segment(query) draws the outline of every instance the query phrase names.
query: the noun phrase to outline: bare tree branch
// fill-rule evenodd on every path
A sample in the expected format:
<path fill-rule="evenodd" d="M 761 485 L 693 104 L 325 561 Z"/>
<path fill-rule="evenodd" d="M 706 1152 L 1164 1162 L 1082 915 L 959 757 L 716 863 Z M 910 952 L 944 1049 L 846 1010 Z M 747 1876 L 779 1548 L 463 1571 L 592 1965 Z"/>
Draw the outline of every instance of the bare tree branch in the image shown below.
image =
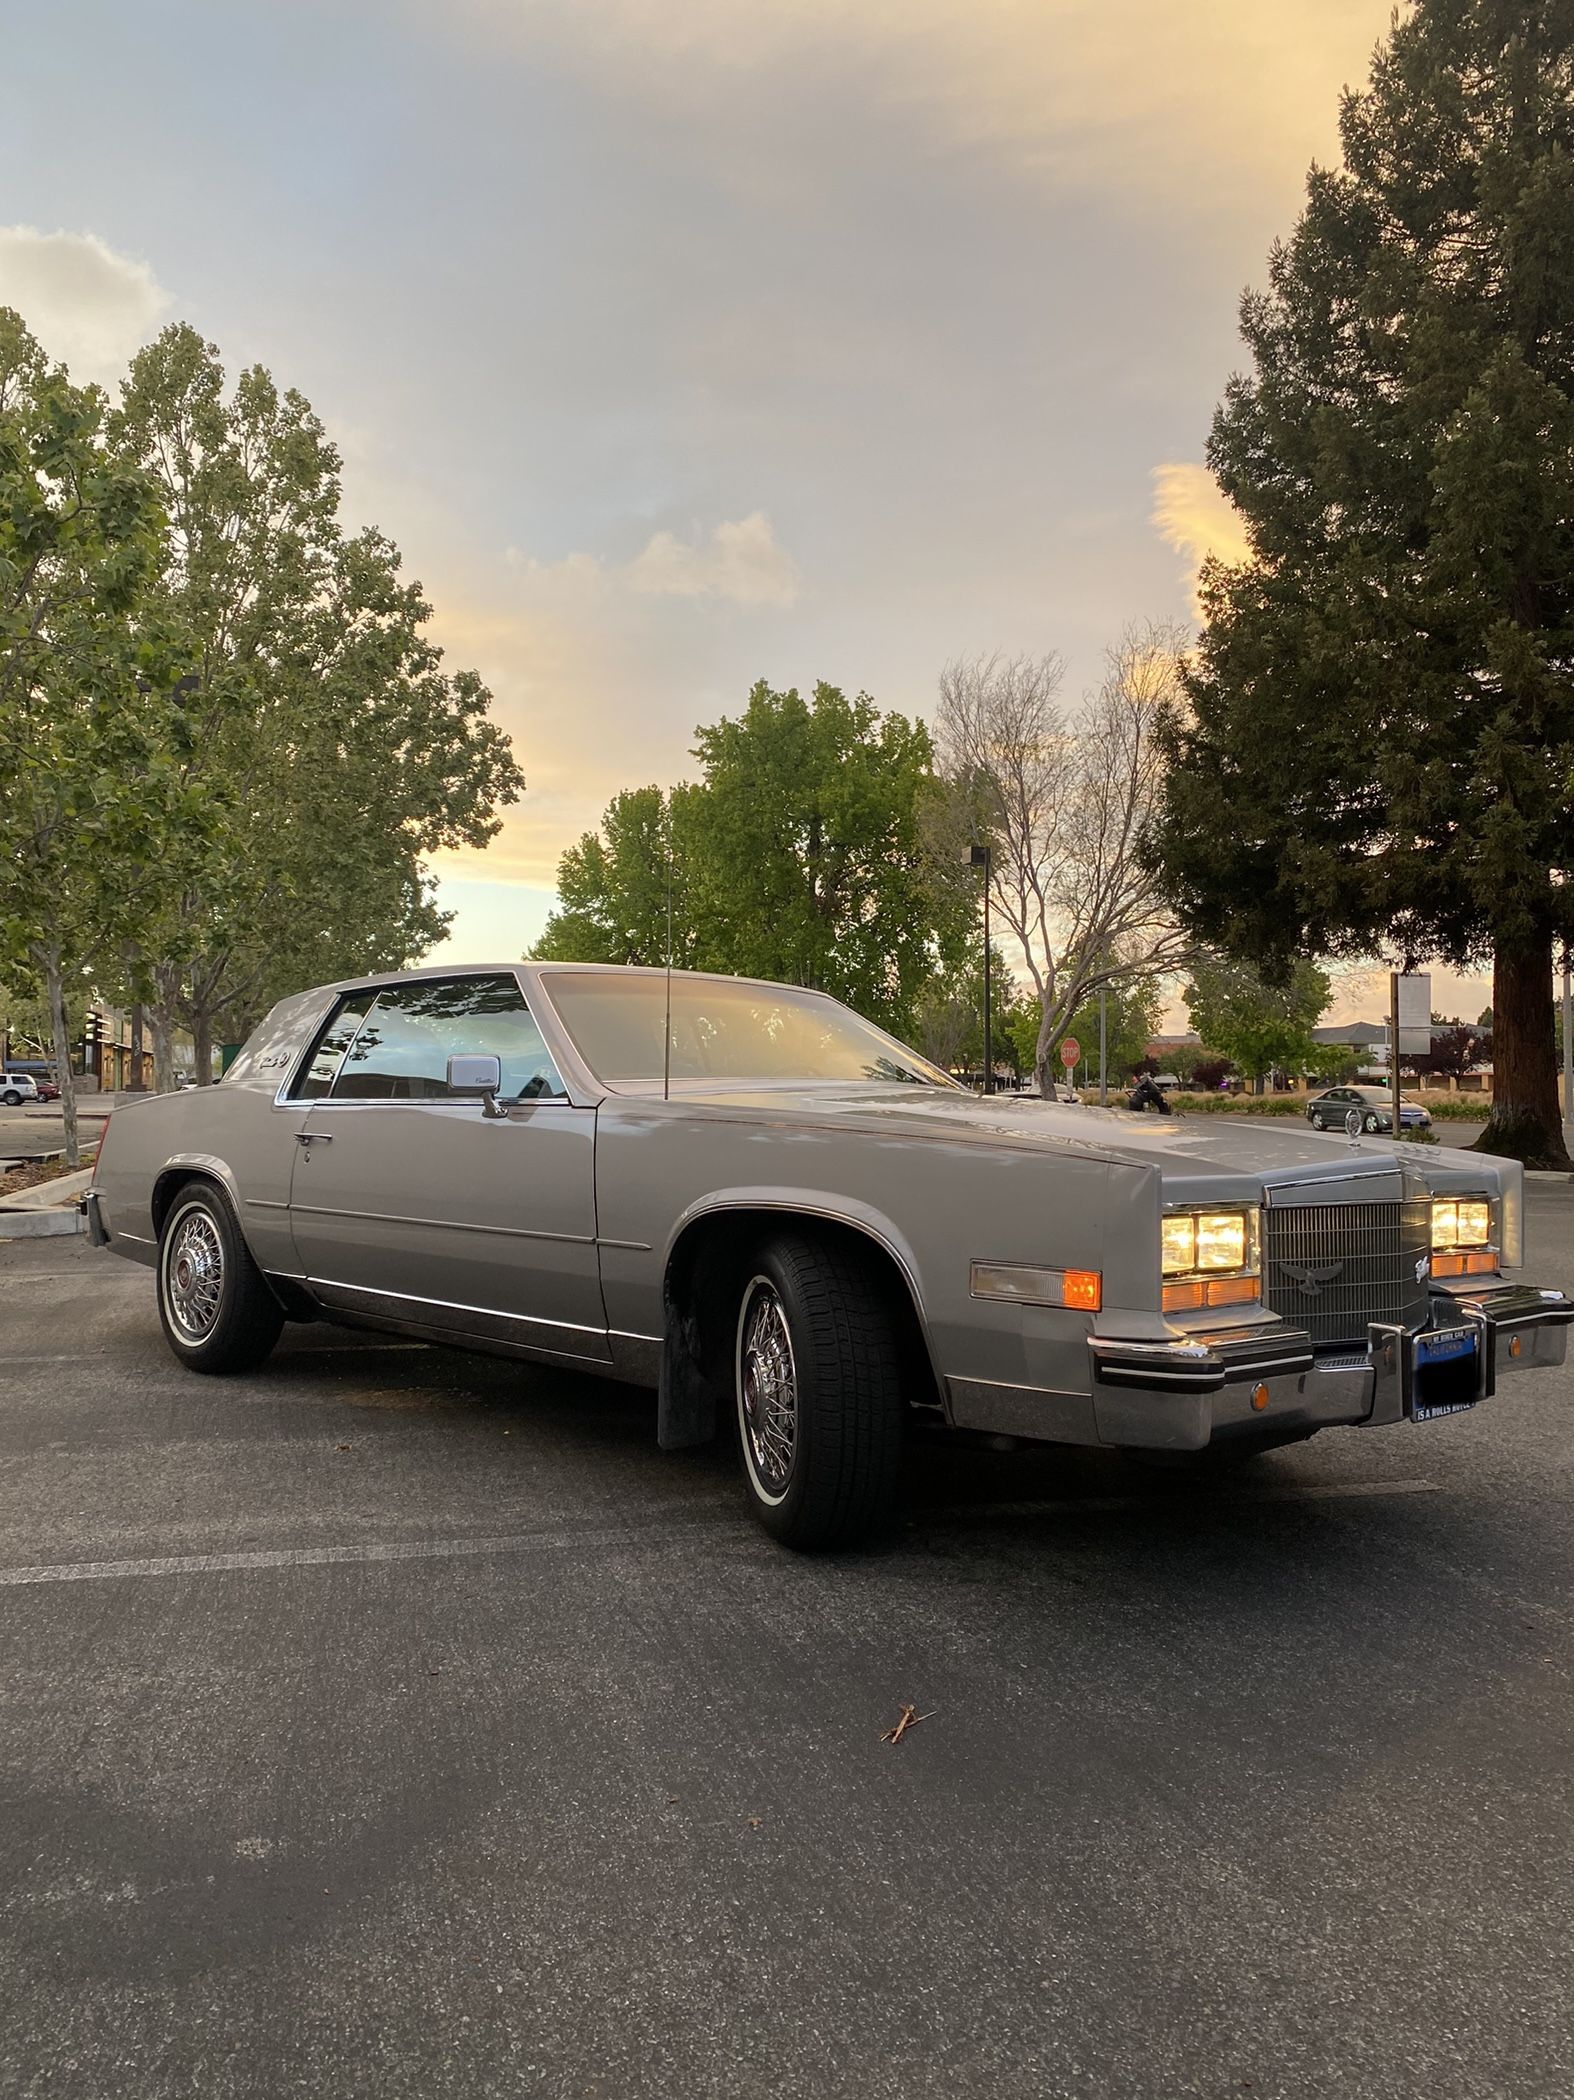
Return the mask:
<path fill-rule="evenodd" d="M 1182 966 L 1190 949 L 1141 850 L 1162 787 L 1163 761 L 1155 730 L 1179 698 L 1178 663 L 1187 638 L 1177 626 L 1149 623 L 1129 627 L 1107 653 L 1104 679 L 1073 713 L 1061 701 L 1064 667 L 1060 657 L 984 655 L 948 664 L 942 674 L 935 738 L 956 807 L 992 848 L 991 902 L 1016 943 L 1041 1009 L 1034 1071 L 1041 1092 L 1049 1091 L 1051 1056 L 1076 1009 L 1092 994 L 1139 976 L 1159 976 Z"/>

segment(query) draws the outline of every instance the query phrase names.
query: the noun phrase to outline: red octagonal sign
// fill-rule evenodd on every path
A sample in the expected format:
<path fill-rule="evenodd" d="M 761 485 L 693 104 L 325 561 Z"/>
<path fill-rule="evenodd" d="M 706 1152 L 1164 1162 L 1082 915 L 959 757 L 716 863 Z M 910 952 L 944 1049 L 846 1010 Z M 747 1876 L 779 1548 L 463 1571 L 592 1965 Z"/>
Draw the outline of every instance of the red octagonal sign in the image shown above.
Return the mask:
<path fill-rule="evenodd" d="M 1060 1047 L 1060 1058 L 1064 1067 L 1069 1070 L 1081 1061 L 1081 1045 L 1075 1037 L 1066 1037 Z"/>

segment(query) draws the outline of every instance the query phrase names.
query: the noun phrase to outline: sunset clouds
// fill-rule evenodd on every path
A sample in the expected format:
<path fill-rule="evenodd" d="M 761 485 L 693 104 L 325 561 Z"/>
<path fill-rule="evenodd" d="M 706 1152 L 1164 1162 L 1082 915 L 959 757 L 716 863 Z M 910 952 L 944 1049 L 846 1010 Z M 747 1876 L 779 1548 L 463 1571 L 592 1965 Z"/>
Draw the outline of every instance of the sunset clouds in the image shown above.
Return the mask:
<path fill-rule="evenodd" d="M 912 715 L 931 708 L 940 665 L 977 649 L 1061 651 L 1072 691 L 1097 679 L 1105 646 L 1130 619 L 1186 616 L 1205 553 L 1240 554 L 1239 527 L 1199 463 L 1214 405 L 1241 356 L 1235 307 L 1298 212 L 1309 162 L 1336 156 L 1339 90 L 1363 79 L 1390 0 L 346 0 L 237 9 L 82 0 L 18 14 L 7 35 L 13 118 L 0 136 L 8 234 L 0 233 L 0 292 L 81 375 L 105 378 L 161 322 L 178 314 L 218 343 L 232 372 L 255 360 L 307 394 L 344 450 L 346 513 L 390 532 L 431 597 L 443 646 L 489 681 L 530 785 L 489 852 L 446 865 L 471 896 L 519 885 L 522 913 L 543 912 L 558 856 L 619 787 L 684 777 L 695 725 L 740 709 L 757 677 L 781 686 L 826 678 Z M 462 916 L 452 953 L 497 948 Z"/>

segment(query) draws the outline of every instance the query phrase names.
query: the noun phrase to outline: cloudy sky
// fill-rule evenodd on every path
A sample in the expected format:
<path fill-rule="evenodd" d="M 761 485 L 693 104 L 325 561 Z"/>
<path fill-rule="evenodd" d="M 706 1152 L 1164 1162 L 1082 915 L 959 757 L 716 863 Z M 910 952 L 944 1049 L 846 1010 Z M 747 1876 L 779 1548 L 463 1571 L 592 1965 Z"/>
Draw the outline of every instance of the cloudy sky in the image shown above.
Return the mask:
<path fill-rule="evenodd" d="M 344 451 L 347 511 L 390 532 L 434 599 L 444 647 L 487 678 L 530 783 L 491 850 L 441 867 L 457 957 L 514 956 L 546 916 L 557 856 L 620 787 L 683 777 L 694 724 L 738 708 L 753 680 L 866 688 L 881 705 L 926 713 L 944 660 L 980 648 L 1061 650 L 1079 687 L 1126 619 L 1188 613 L 1197 557 L 1231 528 L 1199 462 L 1213 403 L 1239 358 L 1235 304 L 1296 212 L 1308 163 L 1335 155 L 1338 90 L 1363 79 L 1391 0 L 265 0 L 66 0 L 6 13 L 7 122 L 0 132 L 0 292 L 77 375 L 105 380 L 167 318 L 189 318 L 236 367 L 258 359 L 309 395 Z M 1335 1012 L 1372 1005 L 1355 986 Z"/>

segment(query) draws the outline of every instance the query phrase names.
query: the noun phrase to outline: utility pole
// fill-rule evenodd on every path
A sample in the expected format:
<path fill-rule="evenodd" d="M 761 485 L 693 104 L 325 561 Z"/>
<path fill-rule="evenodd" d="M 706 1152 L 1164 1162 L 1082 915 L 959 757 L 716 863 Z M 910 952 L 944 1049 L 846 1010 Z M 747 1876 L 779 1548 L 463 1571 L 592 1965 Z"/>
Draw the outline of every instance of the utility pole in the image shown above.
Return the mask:
<path fill-rule="evenodd" d="M 988 844 L 970 848 L 970 864 L 983 869 L 983 935 L 984 945 L 983 970 L 983 1092 L 987 1095 L 993 1092 L 991 956 L 990 929 L 990 895 L 992 876 L 992 851 Z"/>
<path fill-rule="evenodd" d="M 1563 1116 L 1565 1123 L 1574 1123 L 1574 946 L 1567 937 L 1564 943 L 1561 1011 L 1562 1031 Z"/>

